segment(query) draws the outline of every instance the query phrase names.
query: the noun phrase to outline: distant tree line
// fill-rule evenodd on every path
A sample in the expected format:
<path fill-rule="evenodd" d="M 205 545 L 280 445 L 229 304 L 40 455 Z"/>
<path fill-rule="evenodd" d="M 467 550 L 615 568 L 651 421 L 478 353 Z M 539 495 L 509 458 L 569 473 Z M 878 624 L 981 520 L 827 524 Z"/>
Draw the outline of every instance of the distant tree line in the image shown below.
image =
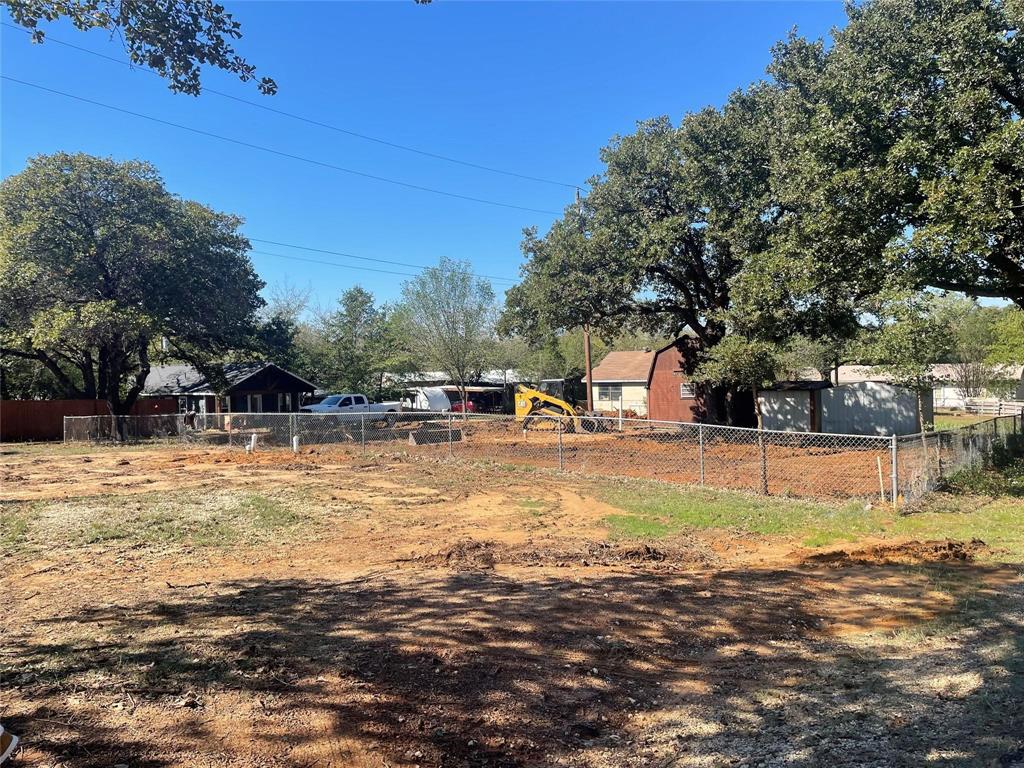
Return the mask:
<path fill-rule="evenodd" d="M 331 391 L 360 391 L 379 398 L 398 394 L 396 379 L 384 375 L 437 371 L 463 389 L 491 369 L 515 369 L 524 380 L 583 376 L 582 331 L 577 327 L 517 330 L 511 322 L 522 286 L 513 289 L 504 315 L 489 283 L 473 275 L 469 264 L 445 259 L 405 283 L 398 301 L 383 304 L 358 285 L 345 290 L 327 309 L 310 308 L 308 293 L 287 284 L 267 289 L 252 268 L 239 219 L 169 193 L 152 165 L 63 153 L 33 158 L 24 171 L 0 183 L 0 393 L 5 398 L 65 397 L 106 399 L 113 413 L 127 413 L 143 388 L 153 364 L 188 361 L 218 384 L 220 362 L 259 359 L 274 361 Z M 753 387 L 779 376 L 796 377 L 811 368 L 825 377 L 841 362 L 879 363 L 908 384 L 921 383 L 932 361 L 953 362 L 958 386 L 970 397 L 992 386 L 998 364 L 1019 363 L 1024 355 L 1024 313 L 1019 308 L 984 306 L 961 296 L 896 292 L 892 295 L 874 294 L 854 332 L 830 338 L 797 333 L 782 339 L 752 340 L 728 333 L 703 361 L 706 382 L 727 387 Z M 653 349 L 671 341 L 672 335 L 625 319 L 622 327 L 602 323 L 593 347 L 595 365 L 611 349 Z M 576 302 L 574 285 L 565 285 L 566 299 L 551 312 Z M 547 244 L 527 238 L 541 252 Z"/>
<path fill-rule="evenodd" d="M 332 391 L 360 391 L 379 398 L 398 394 L 396 380 L 385 375 L 437 370 L 463 390 L 490 369 L 516 369 L 526 378 L 569 377 L 582 374 L 580 333 L 572 331 L 538 345 L 497 334 L 499 301 L 489 283 L 473 275 L 469 263 L 445 259 L 404 284 L 399 301 L 381 304 L 361 286 L 345 289 L 334 306 L 322 310 L 309 307 L 308 294 L 289 285 L 266 288 L 248 258 L 249 243 L 240 231 L 241 219 L 170 194 L 155 168 L 145 162 L 122 162 L 80 154 L 61 153 L 31 158 L 25 170 L 0 183 L 0 394 L 5 398 L 78 398 L 106 400 L 113 414 L 127 414 L 143 389 L 153 365 L 180 361 L 193 365 L 218 386 L 222 362 L 257 359 L 273 361 Z M 636 337 L 623 337 L 619 344 L 640 344 Z M 597 344 L 598 360 L 606 345 Z"/>

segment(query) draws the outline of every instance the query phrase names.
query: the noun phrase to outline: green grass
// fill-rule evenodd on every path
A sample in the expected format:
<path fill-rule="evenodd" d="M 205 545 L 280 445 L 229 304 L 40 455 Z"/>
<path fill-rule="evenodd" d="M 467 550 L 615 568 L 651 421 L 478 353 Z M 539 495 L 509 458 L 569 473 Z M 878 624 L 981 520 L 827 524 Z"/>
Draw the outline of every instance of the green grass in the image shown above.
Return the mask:
<path fill-rule="evenodd" d="M 788 499 L 763 498 L 734 492 L 676 487 L 631 481 L 627 484 L 606 485 L 600 494 L 601 500 L 623 510 L 623 514 L 608 516 L 607 521 L 614 536 L 629 538 L 661 538 L 686 529 L 734 529 L 757 534 L 799 536 L 810 546 L 820 546 L 842 540 L 851 541 L 868 534 L 884 531 L 883 521 L 892 514 L 888 509 L 865 509 L 864 502 L 853 502 L 838 506 Z"/>
<path fill-rule="evenodd" d="M 278 498 L 255 493 L 225 490 L 212 492 L 183 492 L 168 494 L 148 494 L 126 497 L 94 497 L 64 501 L 6 504 L 0 512 L 0 551 L 11 551 L 24 548 L 41 549 L 55 545 L 72 547 L 111 543 L 207 546 L 225 546 L 240 543 L 257 543 L 274 538 L 290 536 L 306 519 L 299 511 L 305 504 L 305 499 L 297 495 Z"/>
<path fill-rule="evenodd" d="M 995 559 L 1010 562 L 1024 562 L 1024 499 L 1008 497 L 994 499 L 963 497 L 942 494 L 932 498 L 921 510 L 896 517 L 887 528 L 889 535 L 919 538 L 947 538 L 967 541 L 979 538 L 992 548 Z"/>
<path fill-rule="evenodd" d="M 30 504 L 0 504 L 0 553 L 18 548 L 27 538 L 32 520 L 34 516 L 34 507 Z"/>
<path fill-rule="evenodd" d="M 542 517 L 549 512 L 551 508 L 551 504 L 543 500 L 531 498 L 527 498 L 516 501 L 516 504 L 527 512 L 531 517 Z"/>
<path fill-rule="evenodd" d="M 118 445 L 106 444 L 94 444 L 86 442 L 75 442 L 65 443 L 58 441 L 22 443 L 3 443 L 0 452 L 0 456 L 43 456 L 50 457 L 66 455 L 94 455 L 107 452 L 128 453 L 135 453 L 152 449 L 155 444 L 144 442 Z"/>
<path fill-rule="evenodd" d="M 978 423 L 993 418 L 992 415 L 960 413 L 936 413 L 934 417 L 934 428 L 937 430 L 944 430 L 953 429 L 967 425 Z"/>
<path fill-rule="evenodd" d="M 528 498 L 526 499 L 522 499 L 517 502 L 518 506 L 528 509 L 533 509 L 533 510 L 546 508 L 549 505 L 544 500 Z"/>
<path fill-rule="evenodd" d="M 845 542 L 855 542 L 866 537 L 964 540 L 981 539 L 992 549 L 992 560 L 1024 564 L 1024 499 L 1010 495 L 995 497 L 962 493 L 935 494 L 916 510 L 896 514 L 888 507 L 868 506 L 860 502 L 834 505 L 713 490 L 679 487 L 651 482 L 606 483 L 597 494 L 601 500 L 622 510 L 605 518 L 613 537 L 635 539 L 660 539 L 693 529 L 720 529 L 787 538 L 812 548 Z"/>

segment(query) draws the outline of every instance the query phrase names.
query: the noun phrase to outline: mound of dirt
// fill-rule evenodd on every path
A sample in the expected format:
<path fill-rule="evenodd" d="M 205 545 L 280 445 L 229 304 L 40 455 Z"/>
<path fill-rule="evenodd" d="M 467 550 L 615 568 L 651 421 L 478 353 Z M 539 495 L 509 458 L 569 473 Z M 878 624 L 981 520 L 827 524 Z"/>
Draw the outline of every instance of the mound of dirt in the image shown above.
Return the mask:
<path fill-rule="evenodd" d="M 973 562 L 979 554 L 988 551 L 988 546 L 978 538 L 967 542 L 950 540 L 936 541 L 912 541 L 894 544 L 883 544 L 852 550 L 835 550 L 810 556 L 804 559 L 804 563 L 837 567 L 852 565 L 916 564 L 950 562 Z"/>
<path fill-rule="evenodd" d="M 509 545 L 487 540 L 464 539 L 438 552 L 413 558 L 416 563 L 460 569 L 487 569 L 499 564 L 511 565 L 568 567 L 573 566 L 622 566 L 643 567 L 658 566 L 671 569 L 708 566 L 717 558 L 707 547 L 695 545 L 657 548 L 644 544 L 623 544 L 608 542 L 588 542 L 577 547 L 537 546 L 529 542 L 521 545 Z"/>

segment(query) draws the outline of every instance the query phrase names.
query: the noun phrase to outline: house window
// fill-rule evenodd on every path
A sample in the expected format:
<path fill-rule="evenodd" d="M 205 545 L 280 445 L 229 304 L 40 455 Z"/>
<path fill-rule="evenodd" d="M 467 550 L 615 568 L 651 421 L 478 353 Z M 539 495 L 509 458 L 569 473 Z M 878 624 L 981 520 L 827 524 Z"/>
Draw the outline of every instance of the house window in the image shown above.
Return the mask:
<path fill-rule="evenodd" d="M 598 385 L 598 395 L 597 399 L 603 401 L 619 401 L 622 395 L 622 385 Z"/>
<path fill-rule="evenodd" d="M 680 399 L 691 399 L 695 397 L 694 385 L 691 383 L 679 383 L 679 395 Z"/>

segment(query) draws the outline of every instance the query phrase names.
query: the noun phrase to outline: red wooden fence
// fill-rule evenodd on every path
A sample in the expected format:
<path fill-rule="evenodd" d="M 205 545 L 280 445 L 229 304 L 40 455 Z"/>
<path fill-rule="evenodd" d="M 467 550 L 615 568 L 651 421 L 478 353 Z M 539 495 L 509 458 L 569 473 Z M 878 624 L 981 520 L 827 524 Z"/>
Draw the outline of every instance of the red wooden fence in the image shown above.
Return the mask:
<path fill-rule="evenodd" d="M 0 441 L 63 440 L 63 417 L 70 416 L 110 415 L 109 409 L 105 401 L 95 400 L 2 400 L 0 404 Z M 138 400 L 132 408 L 132 415 L 168 414 L 177 412 L 177 399 L 172 398 L 147 398 Z"/>

